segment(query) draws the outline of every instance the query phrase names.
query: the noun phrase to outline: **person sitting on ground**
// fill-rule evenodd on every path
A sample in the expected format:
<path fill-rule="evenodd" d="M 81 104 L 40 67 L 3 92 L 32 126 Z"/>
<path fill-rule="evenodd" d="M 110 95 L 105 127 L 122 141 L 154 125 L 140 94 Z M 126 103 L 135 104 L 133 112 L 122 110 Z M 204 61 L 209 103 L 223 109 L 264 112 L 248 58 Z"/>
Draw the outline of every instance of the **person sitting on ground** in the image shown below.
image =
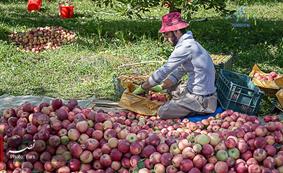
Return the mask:
<path fill-rule="evenodd" d="M 165 89 L 171 89 L 178 84 L 184 75 L 188 75 L 187 83 L 178 85 L 171 93 L 172 95 L 172 99 L 168 101 L 158 109 L 157 115 L 162 119 L 180 118 L 188 115 L 189 114 L 193 114 L 214 113 L 217 107 L 217 96 L 215 84 L 215 68 L 211 57 L 207 51 L 194 39 L 191 31 L 186 31 L 189 25 L 189 24 L 182 19 L 180 12 L 172 12 L 162 16 L 162 26 L 159 31 L 165 39 L 175 46 L 173 51 L 165 64 L 154 72 L 144 83 L 136 88 L 132 93 L 139 95 L 144 93 L 150 90 L 159 92 Z"/>

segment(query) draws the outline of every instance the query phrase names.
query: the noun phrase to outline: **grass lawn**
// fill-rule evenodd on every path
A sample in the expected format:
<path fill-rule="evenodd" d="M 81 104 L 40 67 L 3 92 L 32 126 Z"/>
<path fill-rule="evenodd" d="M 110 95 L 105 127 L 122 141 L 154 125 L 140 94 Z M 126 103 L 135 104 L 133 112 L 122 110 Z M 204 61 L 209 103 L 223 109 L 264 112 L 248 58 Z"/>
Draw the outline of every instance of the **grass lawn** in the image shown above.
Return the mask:
<path fill-rule="evenodd" d="M 26 1 L 10 1 L 0 1 L 0 94 L 23 95 L 42 95 L 54 97 L 84 99 L 94 95 L 100 98 L 116 99 L 112 80 L 115 75 L 135 73 L 149 74 L 161 65 L 163 60 L 166 60 L 172 49 L 168 44 L 162 43 L 161 36 L 158 32 L 161 24 L 160 17 L 166 13 L 166 9 L 154 9 L 151 13 L 145 14 L 143 19 L 130 19 L 123 17 L 108 9 L 98 9 L 94 8 L 91 0 L 75 1 L 75 18 L 66 20 L 59 19 L 56 1 L 48 4 L 44 0 L 43 9 L 40 13 L 28 13 L 26 9 Z M 194 15 L 192 19 L 207 18 L 208 20 L 203 22 L 191 21 L 191 28 L 196 39 L 212 54 L 233 52 L 235 56 L 235 62 L 232 70 L 242 73 L 248 74 L 255 63 L 259 64 L 262 69 L 268 71 L 274 70 L 283 74 L 283 2 L 266 4 L 257 3 L 247 6 L 246 11 L 252 27 L 233 29 L 231 25 L 231 19 L 223 17 L 211 10 L 207 11 L 202 10 Z M 20 32 L 36 27 L 43 27 L 46 26 L 60 26 L 73 31 L 79 36 L 76 42 L 62 47 L 57 50 L 48 51 L 36 54 L 17 51 L 15 46 L 8 41 L 8 34 L 15 31 Z M 124 67 L 120 65 L 131 63 L 138 63 L 144 61 L 158 61 L 147 65 Z M 266 113 L 266 108 L 270 106 L 264 102 L 261 112 Z M 229 4 L 229 8 L 235 9 L 237 5 Z"/>

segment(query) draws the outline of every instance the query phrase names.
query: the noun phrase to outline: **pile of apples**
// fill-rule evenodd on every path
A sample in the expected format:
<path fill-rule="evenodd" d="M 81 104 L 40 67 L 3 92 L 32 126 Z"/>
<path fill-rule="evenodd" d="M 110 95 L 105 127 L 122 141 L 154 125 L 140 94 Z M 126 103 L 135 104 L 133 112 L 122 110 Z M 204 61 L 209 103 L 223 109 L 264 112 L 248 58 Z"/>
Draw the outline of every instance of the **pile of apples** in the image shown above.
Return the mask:
<path fill-rule="evenodd" d="M 26 32 L 15 32 L 9 35 L 10 40 L 15 43 L 18 47 L 17 49 L 20 50 L 27 52 L 31 52 L 38 53 L 45 50 L 53 49 L 53 50 L 58 48 L 64 44 L 67 44 L 73 42 L 76 38 L 76 34 L 72 31 L 67 30 L 60 26 L 59 27 L 51 26 L 53 27 L 46 26 L 48 27 L 40 27 L 32 29 Z"/>
<path fill-rule="evenodd" d="M 38 105 L 26 103 L 18 107 L 6 109 L 1 117 L 0 131 L 4 138 L 4 150 L 6 154 L 4 162 L 0 163 L 0 170 L 4 170 L 10 173 L 30 173 L 34 171 L 50 173 L 68 173 L 72 172 L 83 173 L 127 173 L 135 171 L 139 173 L 149 173 L 153 171 L 157 173 L 208 173 L 212 172 L 219 173 L 283 173 L 283 126 L 277 115 L 268 115 L 264 117 L 265 124 L 256 117 L 228 110 L 216 116 L 195 123 L 185 119 L 172 119 L 164 120 L 154 116 L 145 116 L 131 112 L 106 112 L 102 110 L 95 110 L 80 107 L 75 99 L 65 103 L 59 99 L 54 99 L 50 103 L 44 102 Z M 18 160 L 8 154 L 8 150 L 19 150 L 30 145 L 35 139 L 34 147 L 21 153 L 22 159 Z"/>
<path fill-rule="evenodd" d="M 263 80 L 272 81 L 280 77 L 280 75 L 273 71 L 267 74 L 263 74 L 258 72 L 255 72 L 254 77 L 259 80 Z"/>
<path fill-rule="evenodd" d="M 147 98 L 153 101 L 164 102 L 166 102 L 168 100 L 168 96 L 164 93 L 161 93 L 149 91 L 149 92 L 146 96 Z"/>

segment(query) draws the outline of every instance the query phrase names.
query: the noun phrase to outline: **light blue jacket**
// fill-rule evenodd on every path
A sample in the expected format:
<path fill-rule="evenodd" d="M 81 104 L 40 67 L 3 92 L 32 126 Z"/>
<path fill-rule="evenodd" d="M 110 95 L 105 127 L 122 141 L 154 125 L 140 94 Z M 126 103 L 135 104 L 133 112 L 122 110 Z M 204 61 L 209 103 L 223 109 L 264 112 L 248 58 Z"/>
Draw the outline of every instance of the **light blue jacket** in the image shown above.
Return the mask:
<path fill-rule="evenodd" d="M 215 82 L 215 70 L 214 65 L 212 59 L 207 51 L 194 39 L 191 31 L 186 32 L 188 33 L 183 34 L 177 43 L 174 49 L 167 62 L 161 67 L 153 73 L 149 79 L 150 86 L 154 86 L 161 83 L 165 79 L 168 77 L 175 85 L 185 74 L 189 75 L 189 79 L 187 83 L 187 88 L 189 92 L 199 95 L 208 95 L 213 93 L 216 91 Z"/>

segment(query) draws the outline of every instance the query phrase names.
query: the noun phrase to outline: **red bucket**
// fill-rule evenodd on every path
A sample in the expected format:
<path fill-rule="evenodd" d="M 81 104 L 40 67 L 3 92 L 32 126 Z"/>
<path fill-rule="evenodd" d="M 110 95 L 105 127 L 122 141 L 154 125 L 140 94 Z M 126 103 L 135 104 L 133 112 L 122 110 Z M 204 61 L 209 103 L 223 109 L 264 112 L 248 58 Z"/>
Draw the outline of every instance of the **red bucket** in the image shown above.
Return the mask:
<path fill-rule="evenodd" d="M 27 8 L 29 12 L 33 11 L 37 11 L 41 9 L 42 4 L 42 0 L 28 0 L 28 3 Z"/>
<path fill-rule="evenodd" d="M 69 6 L 59 5 L 60 17 L 63 18 L 72 18 L 74 15 L 74 7 L 73 5 Z"/>

